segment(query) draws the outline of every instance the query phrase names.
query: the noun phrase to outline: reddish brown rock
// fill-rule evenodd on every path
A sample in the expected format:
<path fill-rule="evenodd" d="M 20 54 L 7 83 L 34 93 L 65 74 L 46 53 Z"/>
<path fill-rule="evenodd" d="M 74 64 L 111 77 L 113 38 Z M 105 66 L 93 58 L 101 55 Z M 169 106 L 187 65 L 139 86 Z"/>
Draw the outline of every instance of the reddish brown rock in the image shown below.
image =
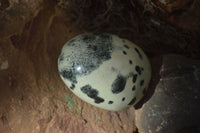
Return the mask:
<path fill-rule="evenodd" d="M 20 0 L 22 1 L 14 0 L 0 0 L 0 31 L 1 29 L 0 36 L 2 38 L 9 37 L 17 33 L 21 32 L 21 30 L 27 22 L 35 16 L 36 16 L 38 12 L 41 8 L 42 2 L 45 0 L 32 1 L 34 0 Z"/>
<path fill-rule="evenodd" d="M 192 133 L 190 132 L 197 133 L 200 131 L 199 127 L 200 111 L 200 89 L 199 91 L 200 85 L 200 61 L 191 60 L 179 55 L 167 55 L 163 57 L 163 63 L 160 72 L 161 77 L 159 82 L 152 97 L 144 104 L 142 108 L 136 111 L 136 124 L 138 128 L 140 133 Z"/>

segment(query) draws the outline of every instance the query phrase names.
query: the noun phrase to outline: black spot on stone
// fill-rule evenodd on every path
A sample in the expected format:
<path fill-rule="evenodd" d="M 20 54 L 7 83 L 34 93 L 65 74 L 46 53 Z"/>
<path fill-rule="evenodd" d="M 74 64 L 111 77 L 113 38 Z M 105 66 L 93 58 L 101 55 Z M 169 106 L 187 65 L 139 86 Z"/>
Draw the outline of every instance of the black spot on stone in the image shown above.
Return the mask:
<path fill-rule="evenodd" d="M 95 103 L 99 104 L 100 103 L 104 102 L 104 99 L 100 97 L 96 97 L 95 99 Z"/>
<path fill-rule="evenodd" d="M 109 101 L 108 104 L 113 104 L 113 101 Z"/>
<path fill-rule="evenodd" d="M 103 52 L 99 54 L 99 57 L 101 57 L 107 60 L 111 59 L 111 54 L 109 53 L 105 53 Z"/>
<path fill-rule="evenodd" d="M 71 84 L 73 85 L 69 88 L 73 90 L 74 90 L 75 86 L 75 84 Z"/>
<path fill-rule="evenodd" d="M 123 51 L 123 54 L 126 55 L 127 55 L 126 51 Z"/>
<path fill-rule="evenodd" d="M 81 90 L 83 93 L 87 94 L 92 88 L 90 85 L 86 85 L 82 87 Z"/>
<path fill-rule="evenodd" d="M 125 99 L 125 97 L 123 97 L 122 100 L 123 102 Z"/>
<path fill-rule="evenodd" d="M 144 80 L 141 80 L 140 82 L 140 86 L 143 86 L 144 84 Z"/>
<path fill-rule="evenodd" d="M 135 91 L 136 89 L 136 87 L 134 85 L 132 88 L 132 91 Z"/>
<path fill-rule="evenodd" d="M 98 97 L 98 92 L 95 88 L 94 90 L 90 85 L 86 85 L 82 87 L 81 86 L 81 91 L 86 94 L 87 94 L 87 96 L 93 99 L 94 99 L 94 101 L 95 103 L 99 103 L 104 102 L 104 99 L 100 97 Z"/>
<path fill-rule="evenodd" d="M 136 47 L 135 50 L 137 53 L 140 59 L 144 59 L 143 58 L 140 52 Z"/>
<path fill-rule="evenodd" d="M 96 50 L 98 49 L 96 45 L 89 45 L 88 48 L 94 51 L 98 51 Z"/>
<path fill-rule="evenodd" d="M 134 97 L 130 102 L 128 105 L 131 105 L 135 103 L 136 99 L 136 97 Z"/>
<path fill-rule="evenodd" d="M 135 67 L 136 72 L 140 75 L 141 75 L 142 71 L 141 69 L 137 64 Z"/>
<path fill-rule="evenodd" d="M 133 74 L 132 81 L 134 84 L 136 82 L 137 78 L 137 74 Z"/>
<path fill-rule="evenodd" d="M 73 70 L 75 67 L 75 63 L 73 61 L 72 66 Z"/>
<path fill-rule="evenodd" d="M 73 74 L 72 70 L 64 70 L 59 73 L 61 74 L 63 78 L 67 79 L 74 83 L 77 83 L 76 77 L 74 73 Z"/>
<path fill-rule="evenodd" d="M 124 45 L 125 48 L 129 49 L 130 47 L 128 45 Z"/>
<path fill-rule="evenodd" d="M 123 38 L 122 42 L 125 43 L 125 40 Z"/>
<path fill-rule="evenodd" d="M 129 64 L 132 64 L 132 60 L 129 60 Z"/>
<path fill-rule="evenodd" d="M 97 46 L 94 46 L 93 49 L 95 51 L 97 51 Z"/>
<path fill-rule="evenodd" d="M 125 89 L 126 82 L 126 78 L 121 75 L 118 75 L 114 82 L 113 81 L 112 88 L 112 93 L 117 94 L 121 92 Z"/>
<path fill-rule="evenodd" d="M 91 89 L 91 90 L 87 92 L 88 97 L 93 98 L 97 97 L 98 93 L 98 91 L 93 89 Z"/>

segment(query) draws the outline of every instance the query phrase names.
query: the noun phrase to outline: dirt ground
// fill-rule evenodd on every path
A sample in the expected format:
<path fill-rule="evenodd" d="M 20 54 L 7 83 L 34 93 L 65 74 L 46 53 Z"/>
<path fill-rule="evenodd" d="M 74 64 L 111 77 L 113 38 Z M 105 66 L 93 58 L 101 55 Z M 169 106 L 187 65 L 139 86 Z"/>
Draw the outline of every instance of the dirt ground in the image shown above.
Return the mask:
<path fill-rule="evenodd" d="M 199 55 L 200 51 L 199 46 L 199 32 L 195 29 L 182 29 L 184 26 L 176 28 L 174 25 L 165 23 L 162 19 L 151 17 L 147 14 L 147 17 L 139 18 L 134 23 L 128 22 L 126 25 L 131 26 L 132 30 L 126 29 L 122 31 L 123 27 L 115 23 L 112 28 L 106 28 L 111 26 L 110 22 L 116 20 L 109 18 L 110 21 L 103 22 L 98 25 L 94 25 L 95 19 L 88 24 L 86 21 L 76 21 L 79 20 L 85 20 L 86 16 L 78 14 L 72 10 L 73 17 L 66 9 L 61 6 L 59 2 L 42 0 L 36 2 L 32 0 L 23 0 L 20 2 L 16 0 L 9 0 L 7 3 L 0 0 L 0 133 L 79 133 L 79 132 L 86 133 L 136 133 L 137 129 L 134 121 L 135 109 L 132 107 L 126 110 L 119 112 L 106 111 L 92 106 L 82 101 L 74 95 L 71 92 L 60 79 L 57 68 L 57 58 L 64 43 L 74 36 L 85 32 L 92 31 L 111 32 L 127 38 L 132 41 L 140 45 L 151 59 L 169 53 L 181 54 L 193 59 L 200 59 Z M 116 5 L 112 5 L 113 9 L 108 11 L 110 12 L 117 10 Z M 86 11 L 88 9 L 83 7 L 82 11 Z M 123 14 L 128 11 L 123 10 Z M 81 19 L 76 17 L 84 17 Z M 139 20 L 143 20 L 140 24 Z M 124 25 L 123 21 L 121 25 Z"/>

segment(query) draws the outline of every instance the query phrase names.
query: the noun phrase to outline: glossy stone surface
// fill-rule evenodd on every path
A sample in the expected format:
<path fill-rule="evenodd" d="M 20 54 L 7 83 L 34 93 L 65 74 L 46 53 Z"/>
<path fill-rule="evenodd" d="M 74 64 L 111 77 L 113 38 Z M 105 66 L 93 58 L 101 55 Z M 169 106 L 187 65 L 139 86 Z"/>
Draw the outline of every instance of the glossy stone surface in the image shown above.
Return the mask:
<path fill-rule="evenodd" d="M 91 104 L 104 109 L 109 110 L 117 111 L 128 107 L 129 106 L 134 105 L 143 97 L 145 89 L 147 89 L 151 76 L 151 67 L 149 62 L 147 58 L 142 49 L 133 43 L 125 39 L 122 39 L 117 36 L 109 34 L 102 34 L 91 33 L 87 34 L 82 34 L 75 37 L 70 40 L 63 46 L 62 50 L 58 59 L 58 69 L 61 77 L 64 82 L 71 90 L 74 94 L 83 100 Z"/>

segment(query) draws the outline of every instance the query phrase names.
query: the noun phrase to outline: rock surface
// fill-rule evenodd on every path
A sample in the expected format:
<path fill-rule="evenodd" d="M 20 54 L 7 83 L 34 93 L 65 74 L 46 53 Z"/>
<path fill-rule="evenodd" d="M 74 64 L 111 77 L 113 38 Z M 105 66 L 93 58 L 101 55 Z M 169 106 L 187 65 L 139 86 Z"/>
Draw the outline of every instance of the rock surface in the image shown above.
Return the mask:
<path fill-rule="evenodd" d="M 0 37 L 3 38 L 9 37 L 15 34 L 20 32 L 23 28 L 26 23 L 32 18 L 37 15 L 38 11 L 42 8 L 41 6 L 43 2 L 43 0 L 39 0 L 35 1 L 31 0 L 20 0 L 22 1 L 16 0 L 0 0 L 0 28 L 1 32 L 0 33 Z"/>
<path fill-rule="evenodd" d="M 176 55 L 167 55 L 163 57 L 163 63 L 160 72 L 161 77 L 158 85 L 157 86 L 153 95 L 148 102 L 145 103 L 142 108 L 136 111 L 136 124 L 138 128 L 140 133 L 196 133 L 200 132 L 199 124 L 200 114 L 199 115 L 200 109 L 200 67 L 200 61 L 196 61 L 188 59 L 182 56 Z"/>

